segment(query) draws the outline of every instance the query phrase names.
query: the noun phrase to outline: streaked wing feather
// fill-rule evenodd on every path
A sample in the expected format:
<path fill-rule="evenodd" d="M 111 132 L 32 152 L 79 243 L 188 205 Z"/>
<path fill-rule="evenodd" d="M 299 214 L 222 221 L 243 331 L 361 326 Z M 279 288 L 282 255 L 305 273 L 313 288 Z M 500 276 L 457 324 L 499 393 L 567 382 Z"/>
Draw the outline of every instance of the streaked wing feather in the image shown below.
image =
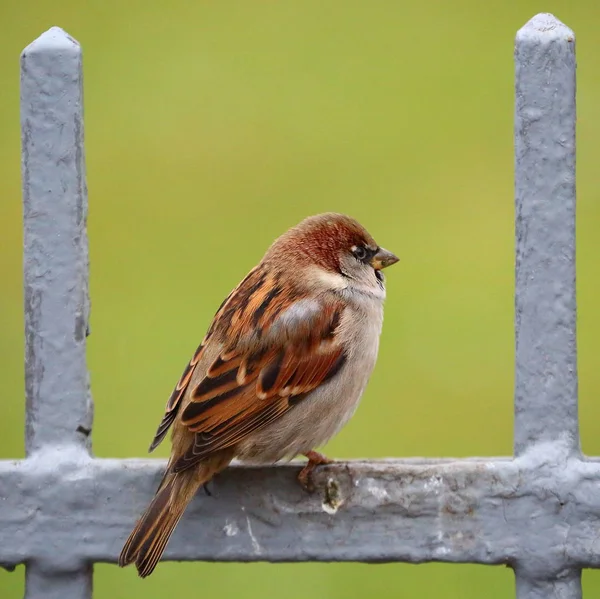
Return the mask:
<path fill-rule="evenodd" d="M 182 398 L 191 380 L 194 371 L 203 352 L 206 341 L 206 337 L 199 346 L 190 361 L 186 366 L 182 374 L 165 407 L 165 413 L 157 429 L 157 431 L 149 448 L 150 453 L 161 443 L 175 419 L 178 413 Z"/>

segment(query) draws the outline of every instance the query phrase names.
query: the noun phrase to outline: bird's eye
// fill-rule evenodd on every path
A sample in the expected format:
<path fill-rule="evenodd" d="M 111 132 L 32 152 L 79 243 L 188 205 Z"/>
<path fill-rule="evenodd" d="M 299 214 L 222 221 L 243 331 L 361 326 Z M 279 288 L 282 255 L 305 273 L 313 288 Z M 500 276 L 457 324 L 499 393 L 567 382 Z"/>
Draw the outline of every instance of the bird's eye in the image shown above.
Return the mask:
<path fill-rule="evenodd" d="M 358 247 L 353 248 L 352 252 L 356 259 L 361 260 L 361 261 L 365 259 L 367 257 L 368 253 L 365 247 L 361 246 L 356 246 Z"/>

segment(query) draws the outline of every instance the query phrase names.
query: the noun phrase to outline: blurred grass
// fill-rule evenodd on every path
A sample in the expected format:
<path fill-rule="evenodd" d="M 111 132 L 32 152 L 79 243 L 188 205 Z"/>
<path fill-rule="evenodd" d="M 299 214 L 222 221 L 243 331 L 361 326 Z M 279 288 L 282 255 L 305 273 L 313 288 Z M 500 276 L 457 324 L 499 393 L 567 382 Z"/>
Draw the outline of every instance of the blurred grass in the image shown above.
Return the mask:
<path fill-rule="evenodd" d="M 357 416 L 326 450 L 334 457 L 506 455 L 512 450 L 513 332 L 513 40 L 516 30 L 537 12 L 551 11 L 576 31 L 578 48 L 578 242 L 579 362 L 583 448 L 589 454 L 600 454 L 599 287 L 596 262 L 600 246 L 600 175 L 595 158 L 600 137 L 600 80 L 596 77 L 600 43 L 596 30 L 600 9 L 596 0 L 556 0 L 490 4 L 471 0 L 415 2 L 180 2 L 37 0 L 24 4 L 3 2 L 0 12 L 5 31 L 0 41 L 0 246 L 0 395 L 0 458 L 23 456 L 22 289 L 18 56 L 23 47 L 52 25 L 61 25 L 84 46 L 92 313 L 89 359 L 95 403 L 94 450 L 99 456 L 143 456 L 168 394 L 221 300 L 259 258 L 273 238 L 308 214 L 329 210 L 348 212 L 366 225 L 376 238 L 403 258 L 388 274 L 388 302 L 379 363 Z M 100 564 L 96 569 L 94 597 L 163 597 L 166 589 L 183 596 L 214 592 L 224 597 L 360 597 L 369 596 L 464 598 L 513 596 L 511 571 L 477 566 L 308 564 L 304 565 L 164 564 L 144 583 L 131 571 Z M 22 567 L 14 574 L 0 573 L 0 597 L 14 599 L 23 595 Z M 583 588 L 590 597 L 600 593 L 600 575 L 586 572 Z"/>

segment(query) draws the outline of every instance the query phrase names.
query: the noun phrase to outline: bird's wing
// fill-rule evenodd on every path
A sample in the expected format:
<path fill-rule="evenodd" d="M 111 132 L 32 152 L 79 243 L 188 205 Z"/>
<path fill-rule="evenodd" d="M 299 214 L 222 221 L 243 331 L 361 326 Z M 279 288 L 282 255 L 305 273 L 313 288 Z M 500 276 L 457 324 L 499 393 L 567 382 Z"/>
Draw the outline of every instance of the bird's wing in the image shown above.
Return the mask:
<path fill-rule="evenodd" d="M 274 275 L 255 268 L 221 305 L 203 343 L 186 369 L 170 400 L 155 440 L 164 435 L 183 403 L 182 398 L 187 391 L 185 404 L 181 411 L 181 424 L 195 434 L 189 448 L 172 464 L 172 471 L 177 472 L 188 468 L 216 451 L 236 444 L 252 433 L 275 420 L 299 402 L 307 394 L 332 377 L 340 370 L 346 358 L 336 336 L 344 305 L 334 300 L 321 301 L 283 292 L 282 285 Z M 222 349 L 211 363 L 203 377 L 192 377 L 193 371 L 206 345 L 218 341 Z"/>

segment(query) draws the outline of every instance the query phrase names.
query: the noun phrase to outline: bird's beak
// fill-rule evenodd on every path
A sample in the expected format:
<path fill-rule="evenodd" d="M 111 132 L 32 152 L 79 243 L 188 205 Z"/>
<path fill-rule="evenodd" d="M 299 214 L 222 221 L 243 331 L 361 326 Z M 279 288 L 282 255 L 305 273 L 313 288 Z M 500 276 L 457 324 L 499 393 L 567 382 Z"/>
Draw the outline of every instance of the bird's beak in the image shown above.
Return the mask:
<path fill-rule="evenodd" d="M 398 257 L 392 253 L 388 251 L 383 248 L 379 248 L 377 252 L 373 257 L 370 262 L 371 266 L 376 270 L 380 270 L 394 264 L 399 261 Z"/>

